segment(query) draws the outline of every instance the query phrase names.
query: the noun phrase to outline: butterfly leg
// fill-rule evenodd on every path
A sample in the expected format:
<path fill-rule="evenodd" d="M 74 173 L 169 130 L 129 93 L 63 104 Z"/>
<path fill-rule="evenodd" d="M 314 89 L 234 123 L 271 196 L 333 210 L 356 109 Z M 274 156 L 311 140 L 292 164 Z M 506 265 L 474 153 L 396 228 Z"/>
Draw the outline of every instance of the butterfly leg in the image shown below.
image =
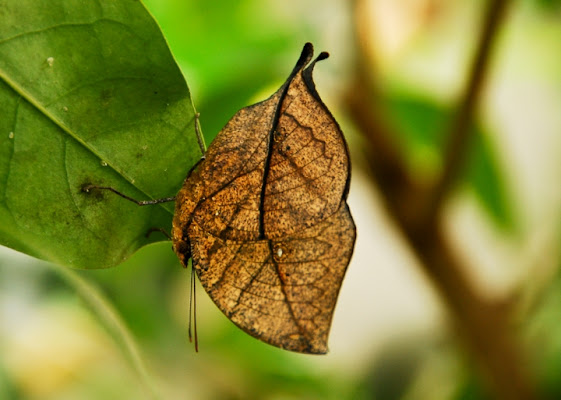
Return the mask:
<path fill-rule="evenodd" d="M 136 204 L 140 206 L 149 205 L 153 205 L 162 203 L 175 201 L 176 196 L 158 199 L 146 200 L 137 200 L 130 197 L 126 195 L 111 187 L 94 185 L 90 184 L 82 185 L 82 192 L 89 193 L 93 190 L 107 190 L 112 192 L 119 196 Z"/>
<path fill-rule="evenodd" d="M 153 205 L 168 202 L 174 201 L 176 196 L 172 197 L 149 200 L 144 200 L 140 201 L 132 198 L 122 193 L 111 187 L 87 184 L 82 187 L 82 192 L 89 193 L 93 190 L 108 190 L 118 195 L 123 198 L 132 202 L 140 206 L 149 205 Z M 165 235 L 170 241 L 172 240 L 171 236 L 162 228 L 152 228 L 146 233 L 146 237 L 149 237 L 150 234 L 155 231 L 158 231 Z"/>

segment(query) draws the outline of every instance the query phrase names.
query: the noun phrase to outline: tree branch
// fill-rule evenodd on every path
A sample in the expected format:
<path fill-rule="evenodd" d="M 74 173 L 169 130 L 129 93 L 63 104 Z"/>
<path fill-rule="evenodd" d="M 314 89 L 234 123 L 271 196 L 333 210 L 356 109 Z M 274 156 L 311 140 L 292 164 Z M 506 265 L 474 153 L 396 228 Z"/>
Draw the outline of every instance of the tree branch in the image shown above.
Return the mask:
<path fill-rule="evenodd" d="M 435 220 L 444 200 L 462 169 L 469 149 L 469 141 L 473 133 L 471 126 L 472 117 L 486 79 L 492 47 L 496 39 L 498 30 L 505 16 L 509 0 L 491 0 L 485 13 L 482 30 L 477 47 L 477 51 L 472 63 L 469 76 L 463 97 L 460 103 L 455 117 L 449 129 L 448 136 L 449 140 L 445 150 L 442 174 L 430 192 L 427 203 L 427 208 L 423 216 L 426 223 L 430 223 L 425 220 Z"/>
<path fill-rule="evenodd" d="M 380 112 L 378 90 L 373 80 L 375 65 L 369 44 L 371 33 L 369 29 L 370 23 L 366 6 L 367 2 L 363 0 L 352 0 L 355 33 L 354 34 L 355 55 L 354 66 L 354 75 L 344 97 L 344 102 L 347 112 L 365 138 L 367 160 L 370 169 L 383 192 L 388 202 L 394 206 L 393 212 L 398 214 L 404 219 L 409 219 L 416 210 L 416 206 L 412 211 L 411 203 L 407 200 L 413 194 L 416 198 L 420 189 L 407 170 L 407 165 L 401 152 L 395 142 L 397 135 Z"/>

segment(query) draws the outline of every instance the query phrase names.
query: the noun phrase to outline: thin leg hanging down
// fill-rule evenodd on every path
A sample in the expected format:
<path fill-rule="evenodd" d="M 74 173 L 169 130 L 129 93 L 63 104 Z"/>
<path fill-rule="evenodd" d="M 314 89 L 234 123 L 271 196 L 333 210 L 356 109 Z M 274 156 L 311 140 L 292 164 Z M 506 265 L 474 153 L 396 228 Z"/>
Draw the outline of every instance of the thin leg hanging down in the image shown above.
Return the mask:
<path fill-rule="evenodd" d="M 191 273 L 191 279 L 189 301 L 189 312 L 188 331 L 189 341 L 193 343 L 193 337 L 194 339 L 195 351 L 198 352 L 198 338 L 196 318 L 196 296 L 195 289 L 196 285 L 195 272 L 192 266 Z"/>

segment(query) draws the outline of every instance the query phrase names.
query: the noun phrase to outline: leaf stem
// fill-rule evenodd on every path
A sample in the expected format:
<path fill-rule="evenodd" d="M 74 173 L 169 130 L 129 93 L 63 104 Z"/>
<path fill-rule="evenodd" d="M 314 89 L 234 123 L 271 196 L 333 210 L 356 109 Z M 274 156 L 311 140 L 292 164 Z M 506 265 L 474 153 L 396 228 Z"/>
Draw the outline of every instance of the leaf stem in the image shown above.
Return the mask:
<path fill-rule="evenodd" d="M 117 312 L 96 286 L 92 283 L 87 281 L 74 271 L 68 268 L 51 263 L 46 264 L 64 279 L 89 306 L 99 320 L 118 344 L 120 349 L 128 360 L 132 368 L 138 375 L 147 392 L 156 400 L 161 398 L 152 377 L 148 372 L 147 368 L 141 354 L 139 347 L 125 323 Z"/>

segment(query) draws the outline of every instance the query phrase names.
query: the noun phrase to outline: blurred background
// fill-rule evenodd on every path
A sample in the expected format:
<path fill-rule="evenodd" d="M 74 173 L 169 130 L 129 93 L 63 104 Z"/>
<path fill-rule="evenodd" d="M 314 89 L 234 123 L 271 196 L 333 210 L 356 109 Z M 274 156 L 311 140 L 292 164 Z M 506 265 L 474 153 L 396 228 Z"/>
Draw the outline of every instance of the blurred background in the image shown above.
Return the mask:
<path fill-rule="evenodd" d="M 353 166 L 349 203 L 358 231 L 356 247 L 337 303 L 327 356 L 305 356 L 276 349 L 247 336 L 222 315 L 199 286 L 197 303 L 200 352 L 196 354 L 187 337 L 189 271 L 182 269 L 168 242 L 145 247 L 118 268 L 78 272 L 70 278 L 56 267 L 0 247 L 0 399 L 76 399 L 143 398 L 188 399 L 422 399 L 561 398 L 561 285 L 560 266 L 561 208 L 561 0 L 355 0 L 245 0 L 239 1 L 143 0 L 159 24 L 190 86 L 207 144 L 238 109 L 270 96 L 286 78 L 306 41 L 332 55 L 314 69 L 318 91 L 339 122 L 350 144 Z M 92 312 L 91 303 L 107 301 L 124 323 L 107 327 L 114 315 L 104 317 Z M 450 138 L 463 132 L 468 139 L 450 145 Z M 437 185 L 450 170 L 450 182 Z M 141 352 L 129 352 L 132 342 Z M 93 297 L 97 289 L 105 299 Z"/>

